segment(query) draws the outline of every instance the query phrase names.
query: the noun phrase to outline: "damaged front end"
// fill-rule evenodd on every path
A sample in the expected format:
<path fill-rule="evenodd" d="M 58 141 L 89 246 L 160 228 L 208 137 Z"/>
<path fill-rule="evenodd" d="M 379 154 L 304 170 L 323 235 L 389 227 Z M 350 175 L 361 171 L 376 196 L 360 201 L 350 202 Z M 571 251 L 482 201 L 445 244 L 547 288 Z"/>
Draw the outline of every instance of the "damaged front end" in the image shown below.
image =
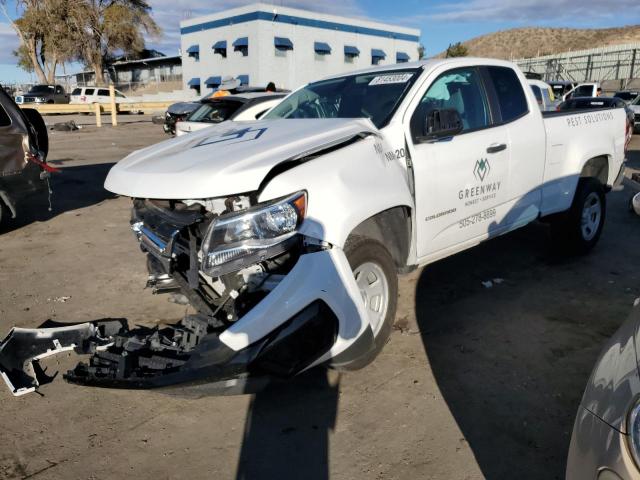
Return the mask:
<path fill-rule="evenodd" d="M 72 349 L 77 353 L 91 355 L 87 363 L 82 362 L 63 376 L 68 382 L 93 386 L 119 388 L 170 388 L 191 389 L 196 393 L 240 393 L 256 390 L 273 378 L 288 378 L 311 366 L 328 360 L 339 350 L 343 350 L 366 330 L 365 324 L 340 325 L 339 317 L 362 318 L 357 301 L 358 291 L 345 293 L 346 278 L 353 278 L 343 253 L 334 251 L 321 242 L 311 241 L 299 234 L 298 229 L 306 214 L 306 192 L 300 192 L 275 201 L 258 204 L 251 195 L 208 200 L 166 200 L 134 199 L 132 227 L 147 257 L 149 272 L 148 286 L 156 293 L 170 293 L 181 303 L 188 303 L 196 310 L 176 324 L 155 328 L 139 327 L 129 330 L 125 322 L 99 321 L 64 327 L 13 330 L 0 345 L 0 372 L 15 396 L 32 391 L 47 380 L 37 361 L 44 356 Z M 370 338 L 353 349 L 359 354 L 370 348 Z"/>

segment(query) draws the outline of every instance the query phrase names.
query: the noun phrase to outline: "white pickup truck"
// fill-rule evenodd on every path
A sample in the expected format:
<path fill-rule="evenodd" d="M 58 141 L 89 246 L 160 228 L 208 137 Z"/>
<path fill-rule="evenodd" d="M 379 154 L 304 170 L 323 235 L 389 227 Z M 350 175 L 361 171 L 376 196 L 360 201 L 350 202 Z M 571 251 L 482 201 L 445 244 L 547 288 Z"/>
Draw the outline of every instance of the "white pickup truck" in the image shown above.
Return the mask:
<path fill-rule="evenodd" d="M 198 312 L 162 330 L 128 329 L 127 325 L 96 321 L 74 326 L 14 331 L 0 348 L 0 365 L 26 365 L 38 353 L 71 347 L 94 354 L 89 364 L 79 365 L 64 377 L 79 384 L 128 388 L 177 387 L 207 392 L 252 390 L 270 378 L 287 378 L 319 363 L 345 369 L 358 369 L 371 361 L 388 341 L 397 306 L 397 274 L 431 263 L 542 218 L 550 220 L 555 239 L 573 253 L 585 253 L 597 243 L 605 220 L 605 194 L 621 182 L 624 167 L 626 118 L 623 109 L 541 113 L 523 74 L 511 62 L 466 58 L 427 61 L 374 68 L 319 80 L 293 92 L 259 121 L 229 122 L 134 152 L 111 169 L 104 188 L 133 199 L 132 227 L 149 262 L 149 284 L 158 292 L 172 292 Z M 18 366 L 13 373 L 4 366 L 3 375 L 16 395 L 38 387 L 38 377 Z M 37 341 L 41 348 L 17 348 Z M 30 352 L 17 358 L 7 352 Z"/>

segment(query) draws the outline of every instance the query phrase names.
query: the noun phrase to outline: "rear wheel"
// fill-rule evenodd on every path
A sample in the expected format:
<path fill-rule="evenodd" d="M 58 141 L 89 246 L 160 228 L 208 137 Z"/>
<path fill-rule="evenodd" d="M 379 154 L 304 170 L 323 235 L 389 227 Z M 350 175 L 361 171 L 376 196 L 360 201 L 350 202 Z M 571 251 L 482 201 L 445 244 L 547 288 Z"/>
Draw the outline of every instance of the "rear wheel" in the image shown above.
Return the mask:
<path fill-rule="evenodd" d="M 573 203 L 567 214 L 556 219 L 552 224 L 552 233 L 554 242 L 566 253 L 579 255 L 588 253 L 597 243 L 602 232 L 606 215 L 606 200 L 602 184 L 596 178 L 580 178 Z"/>
<path fill-rule="evenodd" d="M 388 341 L 394 321 L 397 305 L 398 288 L 397 273 L 393 259 L 387 250 L 380 242 L 363 237 L 355 236 L 350 238 L 345 246 L 345 253 L 351 267 L 363 300 L 373 335 L 374 348 L 369 352 L 349 363 L 338 367 L 343 370 L 354 370 L 362 368 L 374 360 Z"/>

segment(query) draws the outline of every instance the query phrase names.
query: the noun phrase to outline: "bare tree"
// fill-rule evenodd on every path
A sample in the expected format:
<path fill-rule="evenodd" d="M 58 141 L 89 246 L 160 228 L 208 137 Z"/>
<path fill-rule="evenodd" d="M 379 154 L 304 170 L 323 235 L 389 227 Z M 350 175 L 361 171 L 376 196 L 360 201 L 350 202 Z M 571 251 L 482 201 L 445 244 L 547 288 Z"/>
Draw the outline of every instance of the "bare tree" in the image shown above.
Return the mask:
<path fill-rule="evenodd" d="M 83 37 L 80 43 L 80 59 L 94 70 L 97 84 L 105 84 L 104 68 L 116 50 L 131 54 L 140 53 L 145 47 L 144 35 L 159 36 L 161 32 L 160 27 L 156 24 L 151 15 L 151 8 L 146 0 L 81 0 L 81 5 L 78 9 L 78 29 Z"/>
<path fill-rule="evenodd" d="M 18 58 L 18 65 L 26 70 L 35 72 L 40 82 L 45 83 L 54 83 L 56 70 L 59 65 L 72 59 L 75 54 L 75 36 L 70 19 L 73 14 L 73 8 L 76 0 L 17 0 L 16 5 L 16 13 L 21 16 L 14 20 L 8 13 L 6 0 L 0 0 L 0 10 L 10 23 L 20 39 L 20 47 L 14 52 Z"/>

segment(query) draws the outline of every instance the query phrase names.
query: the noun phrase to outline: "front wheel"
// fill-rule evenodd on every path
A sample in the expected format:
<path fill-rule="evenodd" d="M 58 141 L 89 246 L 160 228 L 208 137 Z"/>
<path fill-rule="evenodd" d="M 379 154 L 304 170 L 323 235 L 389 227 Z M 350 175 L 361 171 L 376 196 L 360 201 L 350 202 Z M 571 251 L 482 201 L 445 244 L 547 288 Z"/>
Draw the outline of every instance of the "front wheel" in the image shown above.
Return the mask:
<path fill-rule="evenodd" d="M 350 238 L 345 246 L 345 253 L 350 265 L 364 302 L 366 311 L 373 335 L 373 348 L 367 353 L 347 364 L 341 365 L 338 369 L 347 370 L 356 370 L 362 368 L 374 360 L 387 342 L 391 333 L 397 307 L 398 287 L 397 271 L 393 259 L 387 250 L 380 242 L 363 237 L 355 236 Z"/>
<path fill-rule="evenodd" d="M 552 224 L 552 234 L 554 243 L 567 253 L 580 255 L 588 253 L 597 243 L 602 232 L 606 215 L 606 199 L 602 185 L 596 178 L 581 178 L 578 183 L 573 203 L 567 214 L 556 219 Z"/>

